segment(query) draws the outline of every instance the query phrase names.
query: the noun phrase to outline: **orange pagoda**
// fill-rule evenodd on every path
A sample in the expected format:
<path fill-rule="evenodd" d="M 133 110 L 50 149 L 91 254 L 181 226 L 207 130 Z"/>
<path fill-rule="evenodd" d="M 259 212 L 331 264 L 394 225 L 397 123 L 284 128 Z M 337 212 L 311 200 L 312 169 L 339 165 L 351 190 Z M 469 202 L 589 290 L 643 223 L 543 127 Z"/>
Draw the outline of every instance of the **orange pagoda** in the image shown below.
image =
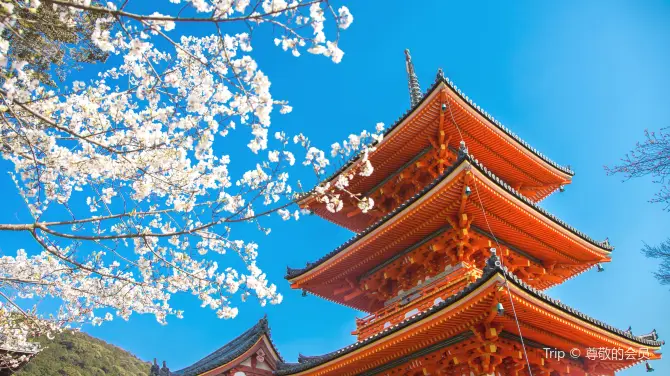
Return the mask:
<path fill-rule="evenodd" d="M 391 127 L 369 157 L 375 169 L 370 177 L 356 176 L 349 186 L 350 191 L 375 199 L 375 209 L 363 213 L 353 201 L 334 214 L 311 193 L 302 197 L 299 205 L 332 222 L 355 232 L 356 236 L 323 257 L 301 269 L 288 269 L 286 277 L 293 288 L 365 312 L 368 316 L 356 320 L 356 343 L 331 353 L 314 356 L 299 356 L 297 363 L 284 362 L 272 343 L 266 318 L 230 343 L 175 375 L 222 375 L 233 376 L 264 375 L 347 376 L 351 375 L 538 376 L 610 376 L 623 369 L 642 363 L 648 372 L 654 371 L 648 361 L 660 358 L 661 344 L 655 331 L 643 336 L 617 329 L 577 311 L 542 292 L 593 267 L 602 272 L 602 264 L 610 261 L 613 248 L 608 241 L 596 241 L 539 207 L 538 202 L 571 182 L 574 172 L 555 163 L 530 146 L 479 107 L 439 71 L 435 83 L 422 95 L 409 54 L 406 50 L 411 108 Z M 327 180 L 333 181 L 357 166 L 360 160 L 355 157 Z"/>

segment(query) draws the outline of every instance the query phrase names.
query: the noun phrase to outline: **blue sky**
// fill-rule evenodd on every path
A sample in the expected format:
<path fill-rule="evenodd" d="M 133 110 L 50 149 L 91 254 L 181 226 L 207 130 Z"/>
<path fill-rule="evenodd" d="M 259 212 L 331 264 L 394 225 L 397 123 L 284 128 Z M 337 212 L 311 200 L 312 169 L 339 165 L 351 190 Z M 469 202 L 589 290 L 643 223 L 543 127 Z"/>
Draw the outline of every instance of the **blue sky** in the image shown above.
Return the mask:
<path fill-rule="evenodd" d="M 550 295 L 587 314 L 625 330 L 630 324 L 638 335 L 656 328 L 662 339 L 670 338 L 670 292 L 667 286 L 660 286 L 652 276 L 656 264 L 639 253 L 644 241 L 654 245 L 670 236 L 670 213 L 648 202 L 657 188 L 648 178 L 622 183 L 620 177 L 607 177 L 602 166 L 615 163 L 643 137 L 643 130 L 670 126 L 670 3 L 658 1 L 634 2 L 529 1 L 506 4 L 497 1 L 472 3 L 433 1 L 352 1 L 348 4 L 356 20 L 340 39 L 345 55 L 340 65 L 307 54 L 297 59 L 258 37 L 254 46 L 259 66 L 270 76 L 274 97 L 289 100 L 295 111 L 287 116 L 274 116 L 273 126 L 291 133 L 303 132 L 323 147 L 381 121 L 391 125 L 409 106 L 402 50 L 410 48 L 422 89 L 426 90 L 440 67 L 466 94 L 525 140 L 560 164 L 570 165 L 576 174 L 572 185 L 541 203 L 546 209 L 598 240 L 608 236 L 616 248 L 604 274 L 590 271 L 548 291 Z M 286 360 L 295 361 L 297 354 L 318 355 L 353 343 L 354 318 L 363 314 L 314 297 L 302 298 L 299 291 L 292 291 L 283 277 L 286 265 L 301 266 L 322 256 L 353 235 L 317 217 L 306 217 L 298 222 L 269 221 L 274 231 L 267 237 L 254 230 L 243 234 L 260 243 L 259 264 L 286 297 L 281 305 L 262 308 L 252 301 L 241 305 L 238 319 L 220 321 L 212 311 L 200 309 L 196 299 L 186 296 L 175 300 L 186 312 L 183 320 L 172 319 L 163 327 L 151 317 L 134 315 L 128 323 L 118 320 L 98 328 L 85 328 L 87 332 L 130 351 L 146 361 L 154 357 L 166 360 L 173 371 L 188 365 L 220 347 L 268 313 L 273 340 Z M 26 213 L 6 178 L 1 180 L 0 187 L 7 194 L 0 220 L 12 221 Z M 3 235 L 2 254 L 24 246 L 22 238 Z M 658 375 L 670 374 L 670 359 L 653 362 Z M 620 373 L 624 375 L 643 375 L 643 365 Z M 10 168 L 2 161 L 0 169 Z"/>

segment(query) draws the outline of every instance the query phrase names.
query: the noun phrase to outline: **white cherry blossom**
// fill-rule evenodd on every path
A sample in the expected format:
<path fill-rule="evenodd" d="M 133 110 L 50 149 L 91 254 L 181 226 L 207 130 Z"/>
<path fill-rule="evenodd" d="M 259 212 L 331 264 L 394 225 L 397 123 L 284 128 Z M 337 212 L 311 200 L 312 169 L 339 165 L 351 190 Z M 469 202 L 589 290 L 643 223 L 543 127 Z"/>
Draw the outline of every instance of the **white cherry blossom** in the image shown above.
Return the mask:
<path fill-rule="evenodd" d="M 33 240 L 21 249 L 0 253 L 0 343 L 25 354 L 0 357 L 0 369 L 17 366 L 38 349 L 28 338 L 86 324 L 100 325 L 117 318 L 128 320 L 133 313 L 154 315 L 160 323 L 188 314 L 169 305 L 174 294 L 190 294 L 220 318 L 233 318 L 239 313 L 238 302 L 254 296 L 261 305 L 281 303 L 282 296 L 258 266 L 258 246 L 253 240 L 235 238 L 235 223 L 251 222 L 267 235 L 262 217 L 276 212 L 284 220 L 300 218 L 301 210 L 295 205 L 303 192 L 300 183 L 289 178 L 289 170 L 296 162 L 296 153 L 305 153 L 301 164 L 314 171 L 317 184 L 334 163 L 302 133 L 292 137 L 279 130 L 269 137 L 273 114 L 289 114 L 292 109 L 288 102 L 272 97 L 271 82 L 252 55 L 254 43 L 249 32 L 229 32 L 235 23 L 274 30 L 274 44 L 298 57 L 303 50 L 340 63 L 339 31 L 349 28 L 354 17 L 344 5 L 335 10 L 327 1 L 241 0 L 158 0 L 151 3 L 159 12 L 135 13 L 137 1 L 57 0 L 48 5 L 68 27 L 77 27 L 91 11 L 98 15 L 89 38 L 97 49 L 110 55 L 106 63 L 85 69 L 100 69 L 93 78 L 52 87 L 37 80 L 31 63 L 12 58 L 10 41 L 0 36 L 0 136 L 0 155 L 14 168 L 10 176 L 32 217 L 24 223 L 0 223 L 0 234 L 24 232 Z M 381 138 L 382 127 L 375 134 L 364 132 L 332 146 L 330 154 L 336 160 L 360 156 L 359 162 L 332 185 L 326 181 L 310 191 L 332 211 L 341 210 L 351 197 L 364 212 L 372 208 L 373 201 L 346 190 L 353 176 L 369 176 L 374 169 L 367 158 Z M 0 0 L 2 35 L 15 32 L 20 11 L 40 12 L 45 5 L 37 0 Z M 207 25 L 209 33 L 192 35 L 189 24 Z M 42 310 L 41 301 L 51 299 L 59 303 L 57 310 Z M 243 137 L 247 154 L 229 155 Z M 233 162 L 244 166 L 231 169 Z"/>

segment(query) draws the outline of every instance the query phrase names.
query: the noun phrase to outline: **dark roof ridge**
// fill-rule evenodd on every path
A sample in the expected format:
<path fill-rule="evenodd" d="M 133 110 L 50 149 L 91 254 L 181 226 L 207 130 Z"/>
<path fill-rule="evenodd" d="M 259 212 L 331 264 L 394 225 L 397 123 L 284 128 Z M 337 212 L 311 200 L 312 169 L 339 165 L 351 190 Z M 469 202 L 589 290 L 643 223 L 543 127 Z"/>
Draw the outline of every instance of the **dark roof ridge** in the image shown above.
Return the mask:
<path fill-rule="evenodd" d="M 602 322 L 580 312 L 555 299 L 551 298 L 543 292 L 528 285 L 504 267 L 496 254 L 492 253 L 487 262 L 481 277 L 461 290 L 439 303 L 398 323 L 387 328 L 376 334 L 341 349 L 319 356 L 314 356 L 309 359 L 304 358 L 301 363 L 286 363 L 278 370 L 277 375 L 286 375 L 308 369 L 365 346 L 379 339 L 413 324 L 428 316 L 433 314 L 463 298 L 485 283 L 495 275 L 499 273 L 509 282 L 560 310 L 572 316 L 588 322 L 609 332 L 625 338 L 642 345 L 659 347 L 665 343 L 646 339 L 631 334 Z"/>
<path fill-rule="evenodd" d="M 466 152 L 459 152 L 459 156 L 455 163 L 453 164 L 429 184 L 392 211 L 388 213 L 366 228 L 353 236 L 347 241 L 314 262 L 308 262 L 304 268 L 292 268 L 287 266 L 287 271 L 285 279 L 290 279 L 298 276 L 318 265 L 322 263 L 343 250 L 374 230 L 413 203 L 433 188 L 460 165 L 463 161 L 467 160 L 480 171 L 485 174 L 493 181 L 501 187 L 551 220 L 584 240 L 603 249 L 610 251 L 614 249 L 607 241 L 600 242 L 595 240 L 584 233 L 567 224 L 567 223 L 547 211 L 536 203 L 526 197 L 494 174 L 473 156 Z"/>

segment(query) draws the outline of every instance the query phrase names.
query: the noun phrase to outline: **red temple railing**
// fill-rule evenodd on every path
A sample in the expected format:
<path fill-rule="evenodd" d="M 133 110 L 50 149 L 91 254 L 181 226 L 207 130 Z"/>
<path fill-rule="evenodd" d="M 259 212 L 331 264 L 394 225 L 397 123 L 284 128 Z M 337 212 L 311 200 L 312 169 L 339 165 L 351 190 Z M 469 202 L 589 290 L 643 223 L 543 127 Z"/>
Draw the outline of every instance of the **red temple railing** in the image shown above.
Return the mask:
<path fill-rule="evenodd" d="M 482 271 L 464 263 L 446 276 L 441 276 L 417 288 L 409 291 L 389 301 L 385 307 L 370 315 L 356 320 L 357 329 L 351 333 L 358 336 L 358 341 L 367 338 L 389 327 L 393 326 L 414 315 L 424 311 L 444 300 L 460 290 L 480 276 Z"/>

